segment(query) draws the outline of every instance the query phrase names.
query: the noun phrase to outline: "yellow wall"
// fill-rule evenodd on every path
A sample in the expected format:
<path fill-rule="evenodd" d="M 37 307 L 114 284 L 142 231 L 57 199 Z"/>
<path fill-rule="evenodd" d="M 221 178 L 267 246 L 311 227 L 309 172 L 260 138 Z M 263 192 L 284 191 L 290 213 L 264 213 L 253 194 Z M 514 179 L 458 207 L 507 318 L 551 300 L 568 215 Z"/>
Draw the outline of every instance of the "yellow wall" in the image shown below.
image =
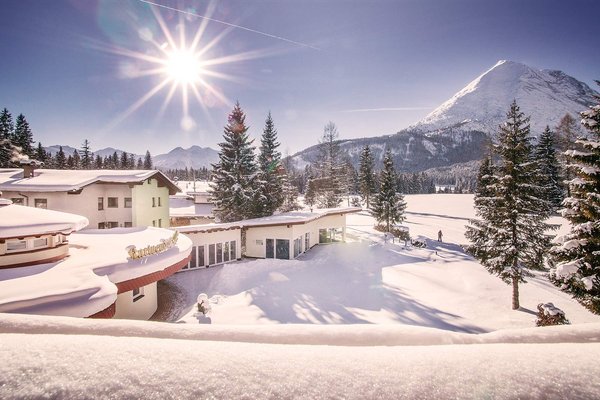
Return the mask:
<path fill-rule="evenodd" d="M 143 184 L 134 185 L 132 190 L 133 212 L 132 218 L 133 220 L 133 226 L 153 226 L 153 221 L 155 221 L 155 226 L 159 227 L 159 220 L 161 220 L 161 227 L 166 228 L 170 226 L 169 209 L 169 192 L 167 187 L 159 187 L 156 179 L 144 180 Z M 155 207 L 153 207 L 152 199 L 155 198 Z M 160 206 L 158 206 L 158 198 L 160 198 Z"/>
<path fill-rule="evenodd" d="M 144 297 L 134 302 L 132 291 L 119 294 L 116 301 L 116 311 L 113 318 L 124 319 L 147 320 L 156 312 L 158 304 L 157 301 L 157 283 L 155 282 L 143 287 L 144 293 Z"/>

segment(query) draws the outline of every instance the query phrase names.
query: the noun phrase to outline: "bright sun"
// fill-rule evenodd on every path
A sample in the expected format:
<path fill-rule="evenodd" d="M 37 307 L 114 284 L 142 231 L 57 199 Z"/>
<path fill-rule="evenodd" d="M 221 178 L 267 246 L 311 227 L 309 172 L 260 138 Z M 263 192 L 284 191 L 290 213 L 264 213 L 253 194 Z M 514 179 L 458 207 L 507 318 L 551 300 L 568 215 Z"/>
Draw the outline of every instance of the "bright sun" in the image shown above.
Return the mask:
<path fill-rule="evenodd" d="M 177 50 L 167 55 L 169 56 L 166 61 L 166 72 L 169 77 L 180 84 L 191 84 L 199 80 L 202 70 L 201 64 L 199 60 L 193 52 L 182 50 Z"/>

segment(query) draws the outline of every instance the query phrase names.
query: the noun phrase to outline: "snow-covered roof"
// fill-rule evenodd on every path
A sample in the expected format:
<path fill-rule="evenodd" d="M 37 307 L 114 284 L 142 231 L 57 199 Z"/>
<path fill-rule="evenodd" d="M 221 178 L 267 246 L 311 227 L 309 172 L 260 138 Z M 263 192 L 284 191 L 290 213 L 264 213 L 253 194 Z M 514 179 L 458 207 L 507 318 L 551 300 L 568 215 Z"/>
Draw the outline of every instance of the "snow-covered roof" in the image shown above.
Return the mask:
<path fill-rule="evenodd" d="M 180 190 L 169 178 L 160 171 L 156 170 L 70 170 L 36 169 L 33 177 L 23 178 L 23 169 L 0 169 L 0 191 L 51 192 L 77 191 L 88 185 L 99 182 L 104 183 L 140 183 L 147 179 L 152 178 L 159 180 L 160 184 L 166 186 L 169 190 L 169 194 L 174 194 Z"/>
<path fill-rule="evenodd" d="M 60 232 L 66 234 L 82 229 L 87 226 L 89 222 L 87 218 L 74 214 L 56 211 L 10 204 L 11 202 L 4 199 L 0 199 L 0 238 L 8 238 L 47 234 Z"/>
<path fill-rule="evenodd" d="M 345 208 L 340 208 L 320 209 L 314 212 L 304 211 L 299 211 L 277 214 L 271 216 L 259 218 L 238 221 L 229 223 L 197 225 L 193 225 L 180 227 L 175 228 L 181 232 L 191 232 L 215 230 L 222 230 L 238 228 L 283 225 L 287 225 L 304 224 L 323 217 L 334 215 L 359 212 L 363 209 L 356 207 L 347 207 Z"/>
<path fill-rule="evenodd" d="M 213 204 L 196 204 L 192 198 L 179 196 L 171 196 L 169 203 L 169 212 L 171 217 L 211 217 L 214 206 Z"/>
<path fill-rule="evenodd" d="M 161 271 L 188 258 L 192 244 L 191 239 L 179 234 L 175 245 L 162 252 L 136 259 L 129 258 L 127 247 L 132 245 L 139 249 L 160 244 L 162 240 L 167 240 L 175 235 L 172 230 L 149 227 L 142 228 L 118 228 L 107 230 L 90 230 L 71 234 L 69 241 L 69 257 L 57 262 L 28 267 L 0 270 L 0 312 L 9 312 L 86 317 L 106 309 L 116 301 L 118 289 L 116 284 L 128 281 Z"/>

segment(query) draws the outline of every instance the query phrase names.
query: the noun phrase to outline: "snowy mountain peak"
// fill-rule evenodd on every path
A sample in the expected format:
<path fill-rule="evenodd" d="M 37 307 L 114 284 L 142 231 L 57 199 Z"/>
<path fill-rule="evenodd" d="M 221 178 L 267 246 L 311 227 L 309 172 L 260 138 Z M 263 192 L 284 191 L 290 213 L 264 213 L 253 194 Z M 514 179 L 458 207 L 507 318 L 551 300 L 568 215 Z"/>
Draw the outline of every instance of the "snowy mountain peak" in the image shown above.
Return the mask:
<path fill-rule="evenodd" d="M 467 131 L 475 130 L 490 133 L 496 132 L 497 128 L 503 121 L 512 101 L 516 100 L 523 112 L 531 117 L 531 130 L 534 135 L 541 133 L 547 124 L 553 128 L 566 113 L 576 115 L 594 101 L 592 96 L 595 92 L 586 85 L 561 71 L 535 69 L 522 63 L 506 60 L 501 60 L 475 79 L 419 122 L 409 128 L 424 132 L 442 131 L 451 128 Z"/>

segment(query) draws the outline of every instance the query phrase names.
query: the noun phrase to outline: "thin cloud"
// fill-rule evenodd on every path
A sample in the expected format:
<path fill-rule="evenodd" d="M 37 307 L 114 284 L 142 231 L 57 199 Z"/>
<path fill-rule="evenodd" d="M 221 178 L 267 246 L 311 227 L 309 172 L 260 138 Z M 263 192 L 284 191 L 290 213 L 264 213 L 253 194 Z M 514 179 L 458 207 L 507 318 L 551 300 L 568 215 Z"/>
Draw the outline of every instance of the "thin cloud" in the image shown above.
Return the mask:
<path fill-rule="evenodd" d="M 347 113 L 370 112 L 374 112 L 397 111 L 411 111 L 426 110 L 430 110 L 435 107 L 389 107 L 387 108 L 375 108 L 355 109 L 343 110 L 340 112 Z"/>
<path fill-rule="evenodd" d="M 321 49 L 312 45 L 296 41 L 279 36 L 260 31 L 242 26 L 230 23 L 225 21 L 219 20 L 198 14 L 188 11 L 182 10 L 146 0 L 137 0 L 143 3 L 166 9 L 180 13 L 192 16 L 228 26 L 232 28 L 236 28 L 275 39 L 283 41 L 300 46 L 308 48 L 315 50 L 320 51 Z"/>

